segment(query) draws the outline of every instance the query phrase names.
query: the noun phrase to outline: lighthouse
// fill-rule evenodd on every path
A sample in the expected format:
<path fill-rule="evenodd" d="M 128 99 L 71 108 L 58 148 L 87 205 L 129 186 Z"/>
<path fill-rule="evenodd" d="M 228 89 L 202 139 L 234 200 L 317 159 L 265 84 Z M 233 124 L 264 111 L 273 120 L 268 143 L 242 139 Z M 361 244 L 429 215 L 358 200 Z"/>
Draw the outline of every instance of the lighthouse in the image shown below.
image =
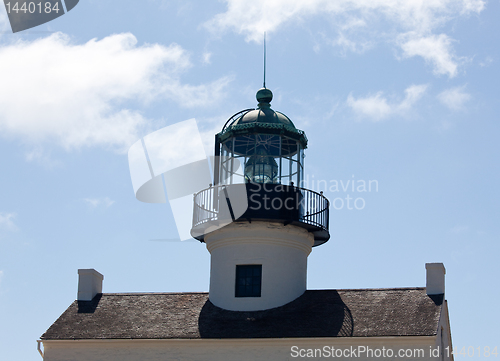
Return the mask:
<path fill-rule="evenodd" d="M 304 174 L 304 152 L 307 146 L 307 138 L 303 131 L 297 129 L 287 116 L 271 109 L 272 92 L 264 88 L 257 92 L 258 108 L 241 111 L 229 118 L 215 138 L 215 152 L 212 184 L 194 194 L 191 235 L 205 244 L 211 256 L 210 292 L 103 293 L 103 275 L 94 269 L 78 269 L 78 297 L 38 340 L 38 350 L 46 361 L 73 360 L 102 360 L 117 361 L 174 359 L 185 360 L 288 360 L 295 357 L 308 357 L 312 351 L 321 358 L 357 356 L 366 360 L 391 351 L 395 357 L 416 349 L 418 356 L 430 360 L 441 351 L 452 349 L 448 307 L 445 298 L 445 269 L 443 263 L 427 263 L 427 287 L 306 290 L 307 258 L 313 248 L 329 240 L 328 222 L 329 202 L 322 194 L 300 187 Z M 453 355 L 441 352 L 440 360 L 453 360 Z M 183 182 L 198 180 L 185 178 Z"/>
<path fill-rule="evenodd" d="M 329 240 L 329 201 L 323 194 L 302 187 L 304 175 L 304 154 L 308 141 L 305 133 L 297 128 L 286 114 L 271 109 L 272 91 L 264 87 L 256 92 L 257 108 L 243 110 L 230 117 L 215 136 L 215 154 L 213 168 L 213 185 L 194 194 L 192 236 L 205 244 L 211 256 L 209 299 L 216 306 L 231 311 L 253 311 L 270 309 L 284 305 L 296 299 L 306 291 L 307 275 L 307 259 L 313 247 L 323 244 Z"/>

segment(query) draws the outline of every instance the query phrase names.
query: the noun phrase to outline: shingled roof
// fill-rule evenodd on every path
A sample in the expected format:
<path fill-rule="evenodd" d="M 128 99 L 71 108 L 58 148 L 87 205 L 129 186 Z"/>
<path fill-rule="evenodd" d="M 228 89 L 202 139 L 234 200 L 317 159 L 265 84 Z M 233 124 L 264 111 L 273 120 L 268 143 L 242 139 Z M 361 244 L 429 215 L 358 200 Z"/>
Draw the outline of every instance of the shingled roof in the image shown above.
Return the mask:
<path fill-rule="evenodd" d="M 213 305 L 208 298 L 208 293 L 175 293 L 97 294 L 92 301 L 75 301 L 41 337 L 42 340 L 109 339 L 185 339 L 216 338 L 272 338 L 305 337 L 365 337 L 388 336 L 427 336 L 436 335 L 444 295 L 428 297 L 424 288 L 399 288 L 395 289 L 318 290 L 308 290 L 299 298 L 281 307 L 260 311 L 245 312 L 224 310 Z"/>

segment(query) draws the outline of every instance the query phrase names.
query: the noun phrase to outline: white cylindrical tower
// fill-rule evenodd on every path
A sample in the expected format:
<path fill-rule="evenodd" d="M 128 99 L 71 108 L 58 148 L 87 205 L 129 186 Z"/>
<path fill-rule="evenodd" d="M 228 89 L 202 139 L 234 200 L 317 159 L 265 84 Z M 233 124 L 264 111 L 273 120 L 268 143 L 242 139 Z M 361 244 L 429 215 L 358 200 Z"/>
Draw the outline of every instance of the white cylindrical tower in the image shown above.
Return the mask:
<path fill-rule="evenodd" d="M 252 223 L 244 222 L 236 222 L 206 235 L 205 241 L 211 256 L 210 291 L 209 296 L 212 303 L 222 308 L 230 310 L 245 311 L 263 310 L 280 306 L 292 301 L 304 293 L 306 289 L 307 271 L 307 259 L 314 243 L 314 235 L 303 228 L 292 225 L 285 226 L 281 223 L 257 221 Z"/>
<path fill-rule="evenodd" d="M 330 237 L 328 229 L 329 201 L 321 194 L 301 187 L 303 176 L 303 152 L 307 145 L 307 139 L 304 132 L 297 129 L 287 116 L 271 109 L 272 92 L 264 87 L 257 92 L 258 108 L 237 113 L 227 121 L 221 132 L 216 135 L 214 171 L 214 185 L 195 194 L 192 236 L 205 243 L 211 255 L 211 266 L 209 299 L 215 305 L 224 309 L 236 311 L 250 311 L 263 310 L 281 306 L 294 300 L 305 292 L 307 277 L 307 258 L 313 247 L 325 243 Z"/>

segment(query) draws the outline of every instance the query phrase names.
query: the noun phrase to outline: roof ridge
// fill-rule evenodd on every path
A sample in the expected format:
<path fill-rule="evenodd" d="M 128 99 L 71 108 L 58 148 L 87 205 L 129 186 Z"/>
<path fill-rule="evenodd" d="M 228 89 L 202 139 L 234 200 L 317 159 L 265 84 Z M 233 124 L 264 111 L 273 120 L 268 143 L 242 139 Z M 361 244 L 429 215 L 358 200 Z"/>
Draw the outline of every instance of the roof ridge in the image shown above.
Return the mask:
<path fill-rule="evenodd" d="M 187 291 L 185 292 L 133 292 L 113 293 L 103 292 L 102 295 L 111 296 L 130 296 L 151 295 L 169 295 L 184 294 L 188 295 L 195 294 L 202 294 L 204 295 L 209 293 L 207 292 L 191 292 Z"/>
<path fill-rule="evenodd" d="M 372 288 L 342 289 L 309 289 L 306 291 L 376 291 L 387 290 L 385 291 L 394 290 L 425 290 L 425 287 L 390 287 L 388 288 Z"/>
<path fill-rule="evenodd" d="M 351 291 L 361 292 L 370 291 L 392 291 L 415 290 L 425 290 L 425 287 L 392 287 L 388 288 L 374 288 L 340 289 L 308 289 L 305 291 Z M 129 296 L 152 295 L 175 295 L 179 294 L 190 295 L 198 294 L 202 295 L 206 295 L 210 292 L 196 292 L 188 291 L 184 292 L 132 292 L 114 293 L 110 293 L 104 292 L 103 295 L 110 296 Z"/>

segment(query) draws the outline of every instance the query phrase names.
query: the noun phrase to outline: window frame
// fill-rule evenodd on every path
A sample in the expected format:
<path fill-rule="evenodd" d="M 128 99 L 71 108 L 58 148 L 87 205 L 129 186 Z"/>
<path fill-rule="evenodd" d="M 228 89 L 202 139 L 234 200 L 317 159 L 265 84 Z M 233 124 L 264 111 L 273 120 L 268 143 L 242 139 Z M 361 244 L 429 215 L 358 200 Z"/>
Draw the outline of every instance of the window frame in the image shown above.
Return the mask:
<path fill-rule="evenodd" d="M 246 298 L 253 297 L 251 298 L 261 297 L 262 289 L 262 264 L 242 264 L 236 265 L 235 276 L 235 298 Z"/>

